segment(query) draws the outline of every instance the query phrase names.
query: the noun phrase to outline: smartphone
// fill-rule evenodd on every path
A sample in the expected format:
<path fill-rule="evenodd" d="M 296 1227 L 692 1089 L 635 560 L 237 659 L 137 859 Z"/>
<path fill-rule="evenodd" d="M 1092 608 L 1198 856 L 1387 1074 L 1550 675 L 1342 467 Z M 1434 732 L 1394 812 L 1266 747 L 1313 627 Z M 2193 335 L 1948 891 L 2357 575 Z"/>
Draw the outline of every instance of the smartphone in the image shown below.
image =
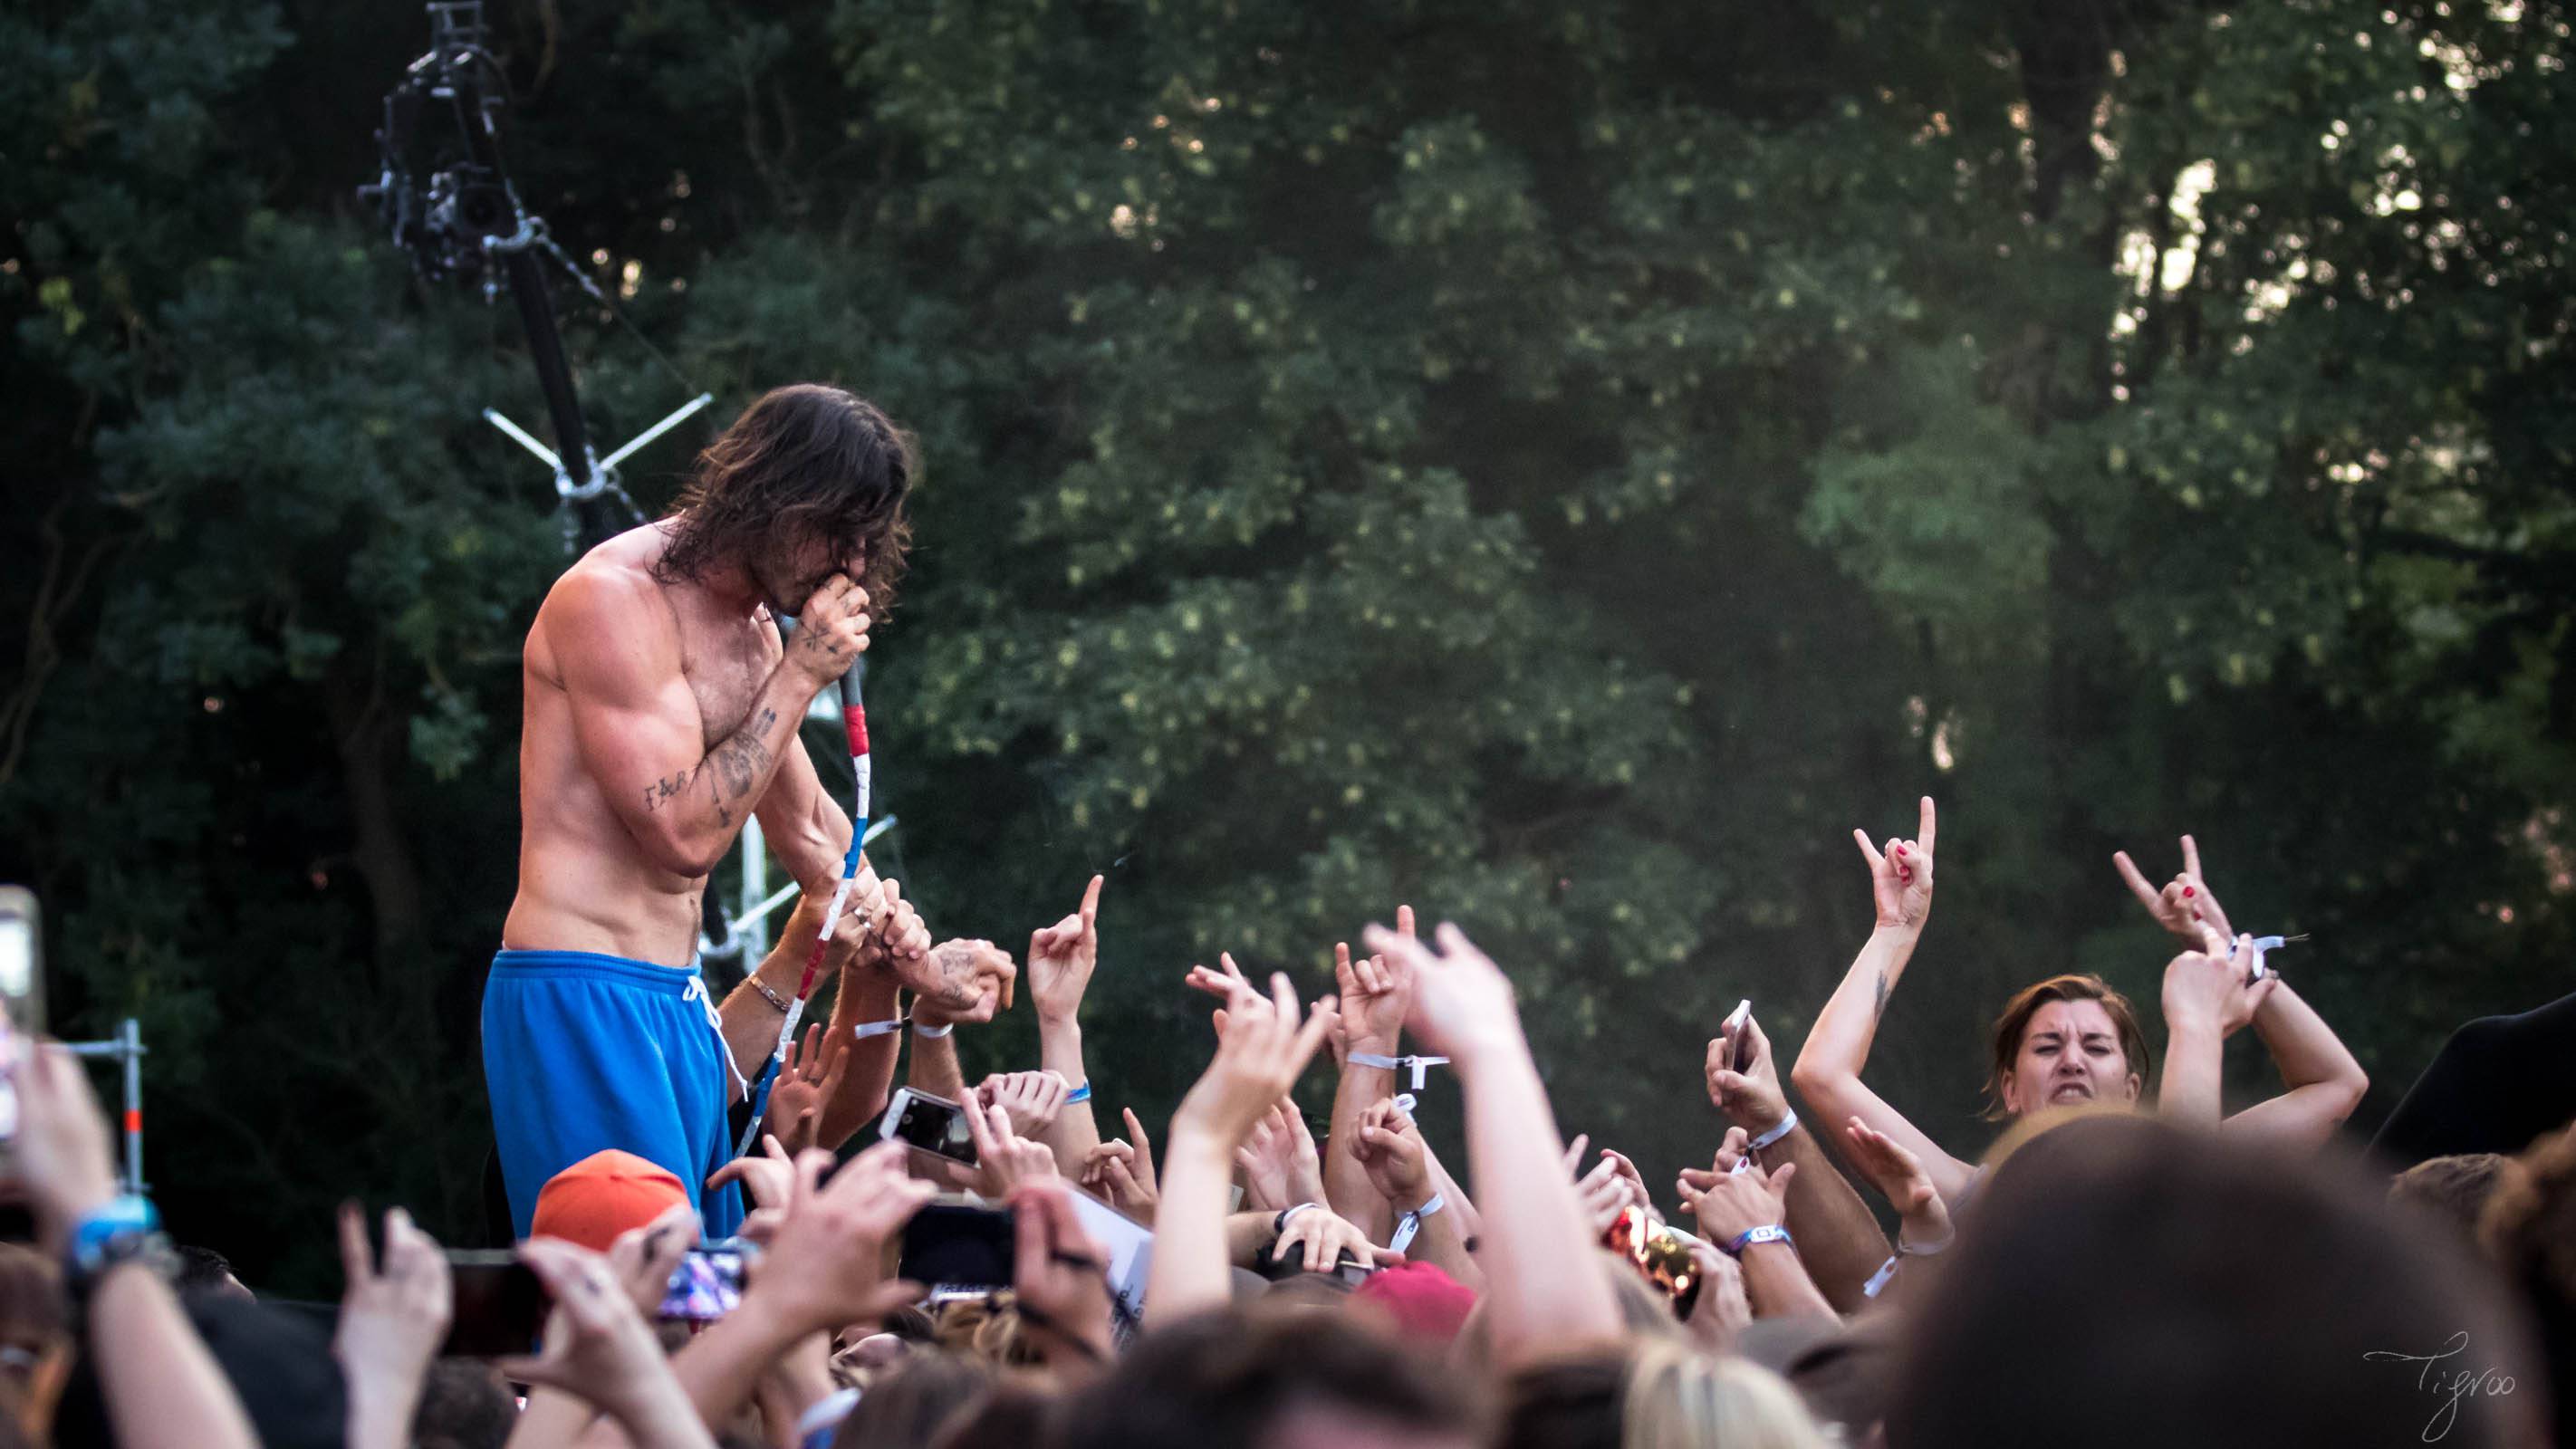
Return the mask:
<path fill-rule="evenodd" d="M 45 1008 L 43 987 L 41 920 L 35 895 L 21 886 L 0 886 L 0 1052 L 13 1051 L 18 1034 L 39 1035 L 45 1030 Z M 14 1084 L 0 1076 L 0 1144 L 14 1140 L 18 1117 Z"/>
<path fill-rule="evenodd" d="M 899 1276 L 937 1292 L 990 1292 L 1011 1287 L 1015 1278 L 1016 1231 L 1014 1210 L 962 1198 L 941 1198 L 923 1207 L 904 1229 L 899 1250 Z"/>
<path fill-rule="evenodd" d="M 913 1148 L 973 1167 L 979 1161 L 963 1110 L 958 1103 L 907 1087 L 896 1090 L 881 1121 L 878 1134 L 882 1140 L 899 1141 Z"/>
<path fill-rule="evenodd" d="M 667 1321 L 703 1323 L 719 1320 L 739 1305 L 744 1284 L 747 1250 L 736 1240 L 727 1240 L 690 1249 L 675 1269 L 658 1310 L 659 1317 Z"/>
<path fill-rule="evenodd" d="M 540 1278 L 508 1251 L 452 1251 L 447 1254 L 453 1285 L 453 1318 L 441 1355 L 479 1358 L 531 1353 L 537 1348 L 551 1301 Z"/>
<path fill-rule="evenodd" d="M 1743 1030 L 1750 1020 L 1751 1009 L 1749 999 L 1743 999 L 1730 1015 L 1726 1018 L 1721 1028 L 1721 1035 L 1731 1040 L 1737 1037 Z"/>

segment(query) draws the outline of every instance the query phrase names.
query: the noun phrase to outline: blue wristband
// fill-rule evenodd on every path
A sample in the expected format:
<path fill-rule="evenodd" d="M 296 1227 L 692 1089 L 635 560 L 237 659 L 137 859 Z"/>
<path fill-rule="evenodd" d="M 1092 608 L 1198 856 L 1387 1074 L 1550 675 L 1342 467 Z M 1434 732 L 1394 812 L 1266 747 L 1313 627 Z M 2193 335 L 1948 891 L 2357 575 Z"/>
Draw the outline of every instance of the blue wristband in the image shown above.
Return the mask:
<path fill-rule="evenodd" d="M 1784 1244 L 1795 1251 L 1794 1241 L 1786 1228 L 1776 1223 L 1750 1228 L 1721 1247 L 1731 1256 L 1739 1256 L 1750 1246 L 1772 1242 Z"/>
<path fill-rule="evenodd" d="M 157 1211 L 149 1200 L 140 1196 L 126 1195 L 114 1198 L 83 1219 L 75 1228 L 67 1247 L 66 1256 L 74 1266 L 85 1271 L 94 1269 L 108 1246 L 119 1238 L 153 1232 L 159 1225 Z"/>
<path fill-rule="evenodd" d="M 1064 1105 L 1070 1105 L 1087 1102 L 1092 1099 L 1092 1087 L 1087 1081 L 1081 1085 L 1075 1088 L 1068 1094 Z"/>

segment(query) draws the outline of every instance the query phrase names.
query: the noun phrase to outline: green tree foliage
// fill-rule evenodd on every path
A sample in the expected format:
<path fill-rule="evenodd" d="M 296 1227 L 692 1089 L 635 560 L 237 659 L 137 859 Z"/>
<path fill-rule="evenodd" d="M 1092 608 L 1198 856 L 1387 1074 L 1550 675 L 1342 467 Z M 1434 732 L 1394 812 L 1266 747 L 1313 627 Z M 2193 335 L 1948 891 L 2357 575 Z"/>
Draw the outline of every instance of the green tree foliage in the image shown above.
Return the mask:
<path fill-rule="evenodd" d="M 2282 962 L 2393 1093 L 2458 1019 L 2547 998 L 2570 943 L 2571 536 L 2565 304 L 2568 14 L 2561 4 L 1603 6 L 1183 0 L 990 8 L 892 1 L 495 6 L 515 91 L 513 166 L 529 202 L 720 407 L 797 377 L 849 382 L 920 431 L 928 464 L 914 567 L 871 680 L 892 862 L 943 930 L 1013 940 L 1109 871 L 1091 1063 L 1105 1099 L 1159 1109 L 1188 1082 L 1206 1042 L 1178 974 L 1223 948 L 1322 990 L 1330 945 L 1402 899 L 1465 924 L 1515 972 L 1567 1123 L 1669 1167 L 1705 1156 L 1698 1047 L 1736 997 L 1752 996 L 1785 1054 L 1867 930 L 1866 882 L 1847 832 L 1908 830 L 1917 793 L 1943 802 L 1943 902 L 1871 1075 L 1966 1151 L 1985 1020 L 2013 985 L 2083 966 L 2151 1001 L 2164 952 L 2108 871 L 2116 845 L 2157 863 L 2192 829 L 2240 923 L 2312 934 Z M 470 1236 L 485 1154 L 473 1010 L 510 887 L 517 641 L 560 558 L 536 471 L 475 416 L 540 417 L 508 309 L 412 283 L 353 203 L 377 99 L 424 33 L 400 10 L 55 0 L 0 20 L 5 243 L 0 403 L 16 460 L 0 597 L 27 629 L 0 654 L 0 865 L 44 887 L 68 1030 L 139 1012 L 153 1040 L 153 1173 L 183 1227 L 279 1281 L 320 1284 L 323 1205 L 359 1188 Z M 686 395 L 627 330 L 562 288 L 593 426 L 622 437 Z M 698 427 L 639 459 L 638 493 L 666 498 Z M 1029 1044 L 1024 1022 L 973 1047 L 997 1066 Z"/>

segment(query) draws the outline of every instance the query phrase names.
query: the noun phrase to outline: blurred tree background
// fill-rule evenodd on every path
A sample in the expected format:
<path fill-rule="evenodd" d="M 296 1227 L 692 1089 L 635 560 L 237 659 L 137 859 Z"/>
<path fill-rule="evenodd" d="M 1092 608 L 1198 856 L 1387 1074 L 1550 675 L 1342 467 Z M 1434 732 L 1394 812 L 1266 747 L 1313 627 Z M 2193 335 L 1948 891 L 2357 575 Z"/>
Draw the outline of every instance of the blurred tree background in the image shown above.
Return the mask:
<path fill-rule="evenodd" d="M 2152 1003 L 2166 949 L 2109 869 L 2116 846 L 2169 874 L 2189 829 L 2240 925 L 2312 936 L 2280 960 L 2375 1074 L 2366 1128 L 2459 1021 L 2567 990 L 2576 709 L 2576 435 L 2567 277 L 2576 167 L 2568 4 L 2492 0 L 1988 0 L 1834 5 L 1240 0 L 1021 3 L 494 0 L 521 193 L 718 406 L 628 468 L 648 508 L 671 495 L 692 448 L 766 386 L 817 377 L 866 391 L 920 433 L 927 459 L 913 574 L 875 654 L 880 804 L 903 822 L 881 851 L 944 932 L 1017 942 L 1109 872 L 1089 1051 L 1102 1098 L 1158 1121 L 1203 1061 L 1208 1032 L 1178 976 L 1222 948 L 1324 990 L 1331 944 L 1402 901 L 1463 924 L 1514 973 L 1564 1120 L 1668 1173 L 1714 1145 L 1698 1082 L 1702 1042 L 1744 995 L 1787 1057 L 1869 928 L 1866 876 L 1848 833 L 1910 834 L 1918 794 L 1942 804 L 1941 903 L 1870 1068 L 1881 1090 L 1971 1154 L 1986 1020 L 2013 986 L 2080 966 Z M 329 1291 L 327 1207 L 345 1194 L 406 1202 L 454 1242 L 477 1235 L 487 1140 L 474 1022 L 513 876 L 518 642 L 562 557 L 541 472 L 476 416 L 543 417 L 510 307 L 415 282 L 352 191 L 374 175 L 379 98 L 427 38 L 414 8 L 197 0 L 26 0 L 0 15 L 0 418 L 10 459 L 0 586 L 0 871 L 43 892 L 59 1031 L 145 1021 L 152 1179 L 180 1236 L 231 1252 L 253 1283 Z M 689 395 L 604 309 L 557 289 L 594 430 L 622 439 Z M 970 1070 L 1027 1056 L 1025 1019 L 968 1045 Z M 2269 1073 L 2250 1042 L 2236 1048 L 2239 1093 Z"/>

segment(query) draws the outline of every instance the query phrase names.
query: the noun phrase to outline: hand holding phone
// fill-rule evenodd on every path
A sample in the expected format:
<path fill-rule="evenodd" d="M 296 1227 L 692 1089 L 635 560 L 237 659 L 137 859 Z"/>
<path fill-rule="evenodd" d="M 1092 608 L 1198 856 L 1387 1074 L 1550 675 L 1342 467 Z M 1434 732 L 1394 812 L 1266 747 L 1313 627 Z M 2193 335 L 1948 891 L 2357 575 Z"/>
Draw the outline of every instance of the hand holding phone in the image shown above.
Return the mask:
<path fill-rule="evenodd" d="M 928 1287 L 934 1295 L 995 1292 L 1013 1286 L 1017 1233 L 1013 1208 L 991 1206 L 969 1198 L 944 1198 L 924 1205 L 905 1227 L 901 1238 L 898 1277 Z"/>
<path fill-rule="evenodd" d="M 895 1091 L 880 1122 L 878 1136 L 970 1167 L 980 1165 L 971 1129 L 959 1103 L 905 1086 Z"/>
<path fill-rule="evenodd" d="M 719 1320 L 739 1305 L 750 1251 L 735 1239 L 688 1249 L 672 1274 L 657 1313 L 665 1321 L 704 1323 Z"/>
<path fill-rule="evenodd" d="M 453 1319 L 440 1356 L 483 1358 L 530 1353 L 538 1346 L 551 1300 L 539 1277 L 510 1251 L 452 1251 L 447 1254 L 453 1287 Z"/>

